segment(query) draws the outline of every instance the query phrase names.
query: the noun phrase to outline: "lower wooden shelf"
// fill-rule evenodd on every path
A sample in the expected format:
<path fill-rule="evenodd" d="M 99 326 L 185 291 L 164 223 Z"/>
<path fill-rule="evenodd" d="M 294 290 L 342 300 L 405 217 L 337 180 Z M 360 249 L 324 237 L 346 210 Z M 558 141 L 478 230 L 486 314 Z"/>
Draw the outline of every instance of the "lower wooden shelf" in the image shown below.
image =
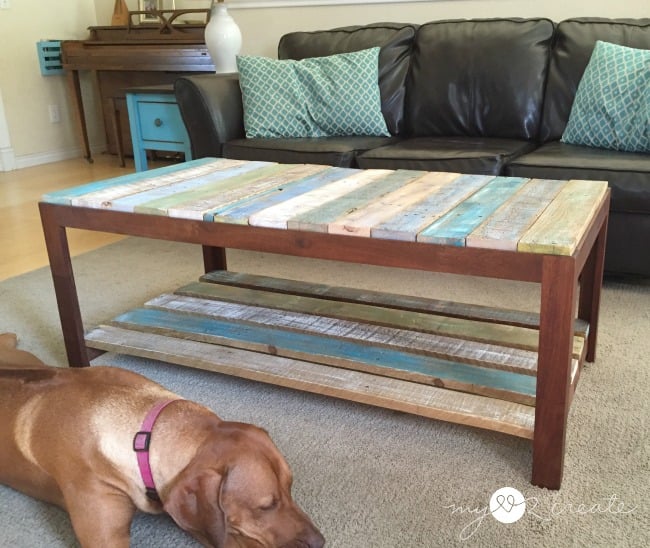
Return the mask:
<path fill-rule="evenodd" d="M 535 314 L 405 296 L 220 271 L 203 276 L 200 281 L 154 299 L 87 333 L 86 343 L 88 347 L 160 360 L 407 412 L 436 419 L 485 428 L 527 438 L 533 438 L 539 316 Z M 584 359 L 584 343 L 588 325 L 576 321 L 574 344 L 573 373 L 574 380 Z"/>

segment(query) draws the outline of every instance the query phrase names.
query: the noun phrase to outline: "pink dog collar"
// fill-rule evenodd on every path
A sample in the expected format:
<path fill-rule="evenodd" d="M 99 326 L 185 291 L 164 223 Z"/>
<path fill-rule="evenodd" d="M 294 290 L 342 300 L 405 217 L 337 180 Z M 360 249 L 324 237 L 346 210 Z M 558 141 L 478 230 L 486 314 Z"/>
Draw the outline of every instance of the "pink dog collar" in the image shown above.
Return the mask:
<path fill-rule="evenodd" d="M 149 458 L 149 448 L 153 427 L 159 415 L 166 406 L 177 400 L 165 400 L 157 404 L 149 411 L 142 424 L 140 431 L 135 434 L 133 441 L 133 450 L 136 452 L 138 464 L 141 476 L 146 489 L 147 498 L 160 503 L 160 498 L 156 490 L 150 465 Z"/>

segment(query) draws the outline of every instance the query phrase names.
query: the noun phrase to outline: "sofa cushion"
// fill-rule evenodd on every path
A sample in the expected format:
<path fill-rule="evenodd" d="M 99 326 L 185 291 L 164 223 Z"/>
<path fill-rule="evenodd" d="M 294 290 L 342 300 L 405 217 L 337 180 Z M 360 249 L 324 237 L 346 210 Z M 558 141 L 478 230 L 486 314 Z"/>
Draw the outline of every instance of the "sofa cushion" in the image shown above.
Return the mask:
<path fill-rule="evenodd" d="M 420 137 L 402 141 L 367 151 L 359 155 L 357 162 L 360 168 L 411 169 L 417 170 L 457 172 L 462 173 L 499 175 L 506 163 L 512 159 L 533 149 L 535 145 L 525 141 L 506 139 L 495 139 L 476 137 Z"/>
<path fill-rule="evenodd" d="M 539 148 L 512 161 L 506 168 L 506 173 L 512 176 L 535 177 L 558 179 L 570 179 L 607 180 L 612 190 L 610 207 L 611 211 L 650 214 L 650 154 L 622 152 L 567 144 L 555 141 L 543 145 Z"/>
<path fill-rule="evenodd" d="M 542 106 L 544 87 L 555 25 L 549 19 L 492 19 L 488 20 L 462 20 L 433 22 L 422 25 L 417 33 L 407 85 L 407 125 L 415 136 L 466 136 L 532 140 L 537 137 Z"/>
<path fill-rule="evenodd" d="M 588 63 L 597 40 L 639 49 L 650 49 L 650 19 L 623 19 L 577 18 L 563 21 L 557 26 L 555 44 L 552 53 L 548 76 L 541 127 L 539 137 L 542 142 L 559 140 L 565 130 L 578 86 Z"/>
<path fill-rule="evenodd" d="M 353 26 L 314 32 L 292 32 L 281 37 L 278 48 L 278 58 L 299 60 L 310 57 L 320 57 L 335 54 L 356 51 L 378 46 L 381 48 L 379 56 L 379 83 L 382 112 L 389 130 L 394 135 L 399 134 L 403 125 L 403 119 L 406 75 L 408 70 L 411 51 L 417 25 L 382 23 L 363 26 Z"/>
<path fill-rule="evenodd" d="M 565 143 L 598 147 L 631 152 L 650 152 L 650 50 L 643 50 L 597 41 L 589 63 L 579 84 L 566 129 L 563 134 L 561 141 Z"/>
<path fill-rule="evenodd" d="M 381 110 L 378 82 L 378 63 L 379 47 L 354 52 L 299 60 L 277 60 L 253 56 L 241 56 L 237 58 L 244 111 L 244 124 L 247 137 L 315 137 L 364 135 L 389 136 Z"/>
<path fill-rule="evenodd" d="M 355 136 L 351 137 L 334 137 L 287 139 L 278 138 L 270 139 L 236 139 L 223 144 L 223 156 L 227 158 L 250 160 L 270 161 L 284 163 L 306 163 L 330 165 L 340 167 L 357 167 L 356 159 L 358 153 L 393 142 L 399 139 L 395 137 L 374 137 Z"/>

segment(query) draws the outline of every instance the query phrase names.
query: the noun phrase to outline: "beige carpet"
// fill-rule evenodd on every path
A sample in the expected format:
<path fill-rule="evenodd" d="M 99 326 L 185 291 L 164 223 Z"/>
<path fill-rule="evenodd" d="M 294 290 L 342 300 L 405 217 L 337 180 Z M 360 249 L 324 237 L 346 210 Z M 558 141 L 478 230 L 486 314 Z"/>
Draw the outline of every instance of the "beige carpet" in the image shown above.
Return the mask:
<path fill-rule="evenodd" d="M 256 423 L 268 429 L 295 472 L 294 496 L 319 525 L 331 547 L 364 548 L 479 546 L 545 547 L 588 546 L 647 546 L 650 535 L 650 445 L 649 440 L 650 374 L 650 285 L 607 282 L 604 287 L 597 363 L 585 368 L 570 415 L 563 489 L 553 493 L 530 485 L 531 443 L 518 438 L 214 374 L 124 356 L 104 355 L 95 363 L 112 363 L 143 373 L 183 395 L 211 406 L 221 417 Z M 198 278 L 201 272 L 201 253 L 198 247 L 130 239 L 74 259 L 77 281 L 87 328 L 161 293 Z M 229 255 L 230 269 L 357 287 L 363 287 L 484 304 L 502 304 L 526 310 L 536 310 L 539 294 L 536 285 L 295 259 L 234 251 Z M 63 365 L 65 360 L 49 272 L 43 269 L 0 283 L 0 331 L 18 331 L 23 346 L 51 363 Z M 61 547 L 76 546 L 66 513 L 0 486 L 0 547 Z M 167 517 L 139 515 L 134 522 L 132 547 L 196 546 Z M 502 524 L 485 510 L 494 491 L 507 485 L 516 488 L 526 497 L 526 514 L 516 523 Z"/>

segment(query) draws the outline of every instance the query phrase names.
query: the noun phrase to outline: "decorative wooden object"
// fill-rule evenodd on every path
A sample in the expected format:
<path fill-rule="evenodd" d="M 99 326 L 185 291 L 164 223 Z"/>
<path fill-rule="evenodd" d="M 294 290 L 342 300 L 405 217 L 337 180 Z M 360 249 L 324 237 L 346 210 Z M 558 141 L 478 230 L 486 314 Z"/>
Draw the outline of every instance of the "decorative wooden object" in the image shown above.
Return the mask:
<path fill-rule="evenodd" d="M 114 9 L 112 17 L 111 24 L 115 26 L 123 26 L 128 24 L 129 18 L 129 11 L 127 6 L 125 0 L 115 0 Z"/>
<path fill-rule="evenodd" d="M 584 361 L 594 361 L 609 200 L 608 184 L 601 181 L 557 181 L 414 171 L 363 170 L 314 165 L 293 165 L 208 158 L 52 193 L 44 197 L 40 207 L 69 361 L 78 366 L 88 365 L 93 349 L 122 352 L 206 369 L 516 435 L 533 440 L 533 484 L 558 489 L 562 478 L 568 413 Z M 195 282 L 158 297 L 84 335 L 64 227 L 80 228 L 202 244 L 207 274 Z M 540 314 L 484 307 L 227 272 L 224 248 L 230 247 L 306 257 L 541 283 Z"/>

